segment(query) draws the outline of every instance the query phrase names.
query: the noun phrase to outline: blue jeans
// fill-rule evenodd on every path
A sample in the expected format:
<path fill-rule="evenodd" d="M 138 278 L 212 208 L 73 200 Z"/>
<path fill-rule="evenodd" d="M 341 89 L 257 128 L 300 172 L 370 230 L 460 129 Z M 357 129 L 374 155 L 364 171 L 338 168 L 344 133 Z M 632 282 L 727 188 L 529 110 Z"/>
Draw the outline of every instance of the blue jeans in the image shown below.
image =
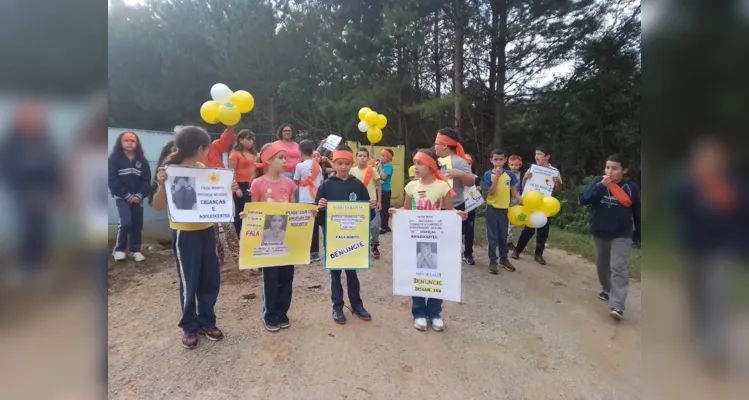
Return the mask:
<path fill-rule="evenodd" d="M 488 256 L 490 261 L 497 262 L 497 247 L 499 250 L 499 261 L 507 261 L 509 252 L 507 240 L 508 230 L 508 210 L 495 208 L 487 204 L 485 217 L 488 243 Z"/>
<path fill-rule="evenodd" d="M 412 314 L 414 318 L 428 318 L 430 319 L 441 318 L 442 304 L 443 300 L 439 299 L 419 297 L 412 297 Z"/>

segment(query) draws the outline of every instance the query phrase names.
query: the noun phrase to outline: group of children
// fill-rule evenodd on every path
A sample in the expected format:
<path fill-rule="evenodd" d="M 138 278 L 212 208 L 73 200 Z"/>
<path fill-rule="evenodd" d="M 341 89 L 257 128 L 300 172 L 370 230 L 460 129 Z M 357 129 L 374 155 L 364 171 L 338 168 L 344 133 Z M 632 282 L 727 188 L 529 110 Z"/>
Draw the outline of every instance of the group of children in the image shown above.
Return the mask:
<path fill-rule="evenodd" d="M 254 202 L 280 202 L 316 204 L 314 237 L 310 246 L 311 260 L 320 260 L 319 227 L 324 228 L 325 213 L 328 201 L 368 201 L 371 209 L 371 256 L 379 259 L 378 234 L 388 233 L 387 217 L 401 210 L 455 210 L 462 217 L 465 242 L 464 261 L 473 266 L 473 234 L 475 218 L 465 212 L 464 188 L 477 185 L 487 189 L 486 226 L 488 236 L 489 272 L 496 275 L 499 265 L 510 271 L 516 270 L 507 257 L 517 258 L 536 230 L 528 228 L 523 230 L 511 255 L 509 237 L 513 232 L 507 217 L 509 206 L 522 203 L 519 187 L 532 175 L 528 172 L 520 179 L 521 158 L 515 155 L 509 158 L 510 169 L 505 169 L 507 153 L 494 149 L 489 156 L 493 168 L 479 177 L 471 172 L 472 158 L 465 153 L 456 130 L 446 128 L 438 131 L 433 148 L 417 150 L 413 158 L 413 178 L 405 187 L 404 204 L 400 207 L 389 206 L 392 152 L 384 149 L 379 160 L 373 161 L 367 148 L 359 148 L 355 154 L 349 146 L 341 145 L 328 155 L 322 156 L 322 145 L 316 149 L 310 140 L 299 142 L 300 161 L 289 179 L 285 146 L 278 142 L 266 144 L 257 154 L 251 146 L 252 136 L 240 134 L 235 149 L 239 154 L 230 156 L 230 166 L 235 168 L 247 159 L 252 158 L 252 167 L 259 173 L 246 186 L 240 173 L 232 186 L 235 197 Z M 110 159 L 110 186 L 121 210 L 121 226 L 127 226 L 124 214 L 142 225 L 142 199 L 150 195 L 153 208 L 158 211 L 167 208 L 165 164 L 199 167 L 217 166 L 210 155 L 216 149 L 207 132 L 200 127 L 184 127 L 176 135 L 175 140 L 164 149 L 154 184 L 149 188 L 150 173 L 137 137 L 131 133 L 121 135 Z M 622 315 L 627 283 L 622 281 L 622 259 L 626 251 L 620 239 L 639 231 L 639 192 L 634 182 L 623 179 L 627 164 L 618 158 L 607 161 L 606 177 L 594 181 L 581 198 L 581 203 L 593 205 L 594 221 L 591 227 L 600 259 L 598 268 L 603 290 L 599 297 L 612 299 L 612 314 Z M 212 223 L 175 223 L 170 221 L 174 251 L 180 283 L 182 346 L 195 349 L 200 333 L 210 340 L 220 340 L 225 335 L 216 325 L 214 309 L 220 286 L 220 262 L 217 250 L 217 236 Z M 292 301 L 293 265 L 262 268 L 264 327 L 272 333 L 290 327 L 289 311 Z M 424 332 L 430 323 L 435 332 L 445 330 L 445 323 L 441 316 L 442 299 L 412 297 L 413 326 Z M 637 221 L 631 230 L 610 228 L 608 219 L 614 218 L 626 225 L 627 212 L 609 210 L 618 206 L 618 198 L 606 194 L 618 181 L 637 205 Z M 364 307 L 356 270 L 345 270 L 351 313 L 368 322 L 373 317 Z M 346 323 L 341 271 L 335 269 L 331 274 L 332 319 L 339 324 Z M 132 228 L 119 231 L 131 237 L 131 251 L 135 260 L 141 260 L 139 232 Z M 544 233 L 538 228 L 536 261 L 543 264 L 542 252 L 548 233 L 548 223 Z M 538 147 L 535 158 L 538 165 L 549 166 L 550 151 Z M 122 259 L 125 248 L 118 234 L 115 259 Z M 442 167 L 438 160 L 450 156 L 451 168 Z M 559 191 L 562 179 L 555 179 L 555 193 Z M 244 212 L 237 209 L 240 229 Z M 603 258 L 612 255 L 610 266 Z M 618 162 L 620 169 L 608 165 Z M 117 178 L 123 187 L 113 184 Z"/>

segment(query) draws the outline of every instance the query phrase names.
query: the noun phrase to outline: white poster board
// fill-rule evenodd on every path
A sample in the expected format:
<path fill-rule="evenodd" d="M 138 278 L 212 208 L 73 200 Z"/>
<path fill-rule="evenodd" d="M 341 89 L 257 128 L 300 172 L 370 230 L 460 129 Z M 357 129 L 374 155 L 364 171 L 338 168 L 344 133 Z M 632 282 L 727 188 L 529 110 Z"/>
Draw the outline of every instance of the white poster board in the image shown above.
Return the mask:
<path fill-rule="evenodd" d="M 553 178 L 559 176 L 559 170 L 540 166 L 533 164 L 529 170 L 532 174 L 532 177 L 526 181 L 525 185 L 522 192 L 526 193 L 529 191 L 538 191 L 545 197 L 551 196 L 555 185 Z"/>
<path fill-rule="evenodd" d="M 168 208 L 171 220 L 178 223 L 203 223 L 232 222 L 234 218 L 234 208 L 231 187 L 234 177 L 234 170 L 230 169 L 212 168 L 184 167 L 169 165 L 165 167 L 167 175 L 166 190 Z"/>
<path fill-rule="evenodd" d="M 478 207 L 485 202 L 481 194 L 478 190 L 476 186 L 472 186 L 464 189 L 465 211 L 468 212 L 472 211 Z"/>
<path fill-rule="evenodd" d="M 325 143 L 323 144 L 323 148 L 324 148 L 331 151 L 335 151 L 342 139 L 342 137 L 335 135 L 329 135 L 326 139 Z"/>
<path fill-rule="evenodd" d="M 393 215 L 393 289 L 394 295 L 426 297 L 459 302 L 461 297 L 461 217 L 454 211 L 422 211 L 400 210 Z"/>

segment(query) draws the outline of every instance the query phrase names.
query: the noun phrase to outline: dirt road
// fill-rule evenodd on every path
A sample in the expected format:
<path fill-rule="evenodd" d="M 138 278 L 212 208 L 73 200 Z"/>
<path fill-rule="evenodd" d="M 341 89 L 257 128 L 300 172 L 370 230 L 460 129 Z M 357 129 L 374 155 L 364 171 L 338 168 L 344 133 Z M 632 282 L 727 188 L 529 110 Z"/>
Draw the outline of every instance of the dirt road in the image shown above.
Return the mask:
<path fill-rule="evenodd" d="M 180 347 L 178 280 L 171 251 L 145 253 L 150 260 L 140 265 L 130 262 L 109 266 L 109 399 L 117 399 L 387 399 L 637 399 L 641 397 L 641 371 L 640 284 L 632 283 L 624 321 L 616 324 L 607 314 L 607 305 L 596 297 L 599 290 L 594 266 L 579 257 L 552 249 L 546 251 L 547 266 L 537 265 L 528 254 L 514 263 L 518 269 L 514 274 L 503 270 L 498 276 L 487 274 L 488 259 L 483 249 L 476 248 L 476 266 L 463 266 L 463 303 L 445 303 L 443 316 L 447 325 L 446 332 L 418 332 L 412 326 L 409 298 L 392 296 L 391 253 L 386 250 L 370 271 L 359 272 L 364 302 L 374 319 L 369 323 L 350 316 L 347 325 L 336 325 L 331 318 L 329 278 L 320 263 L 296 268 L 290 329 L 273 334 L 262 329 L 260 279 L 227 265 L 217 306 L 218 323 L 228 337 L 216 344 L 202 339 L 197 350 L 189 351 Z M 390 234 L 382 237 L 383 249 L 390 249 Z M 246 294 L 257 296 L 243 301 Z"/>

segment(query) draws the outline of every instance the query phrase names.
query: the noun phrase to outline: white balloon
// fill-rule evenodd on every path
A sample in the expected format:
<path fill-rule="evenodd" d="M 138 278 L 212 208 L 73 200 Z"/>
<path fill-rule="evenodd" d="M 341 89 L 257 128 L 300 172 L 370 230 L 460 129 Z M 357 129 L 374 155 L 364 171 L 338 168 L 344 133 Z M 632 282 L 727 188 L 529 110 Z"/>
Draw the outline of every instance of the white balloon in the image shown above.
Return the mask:
<path fill-rule="evenodd" d="M 212 86 L 210 92 L 212 99 L 220 103 L 228 103 L 233 92 L 231 90 L 227 85 L 221 83 L 217 83 Z"/>
<path fill-rule="evenodd" d="M 366 133 L 369 128 L 369 127 L 366 121 L 360 121 L 357 126 L 360 131 L 360 132 L 364 133 L 365 131 Z"/>
<path fill-rule="evenodd" d="M 536 211 L 531 214 L 529 218 L 530 223 L 534 226 L 532 227 L 538 228 L 543 227 L 548 221 L 548 217 L 541 211 Z"/>

